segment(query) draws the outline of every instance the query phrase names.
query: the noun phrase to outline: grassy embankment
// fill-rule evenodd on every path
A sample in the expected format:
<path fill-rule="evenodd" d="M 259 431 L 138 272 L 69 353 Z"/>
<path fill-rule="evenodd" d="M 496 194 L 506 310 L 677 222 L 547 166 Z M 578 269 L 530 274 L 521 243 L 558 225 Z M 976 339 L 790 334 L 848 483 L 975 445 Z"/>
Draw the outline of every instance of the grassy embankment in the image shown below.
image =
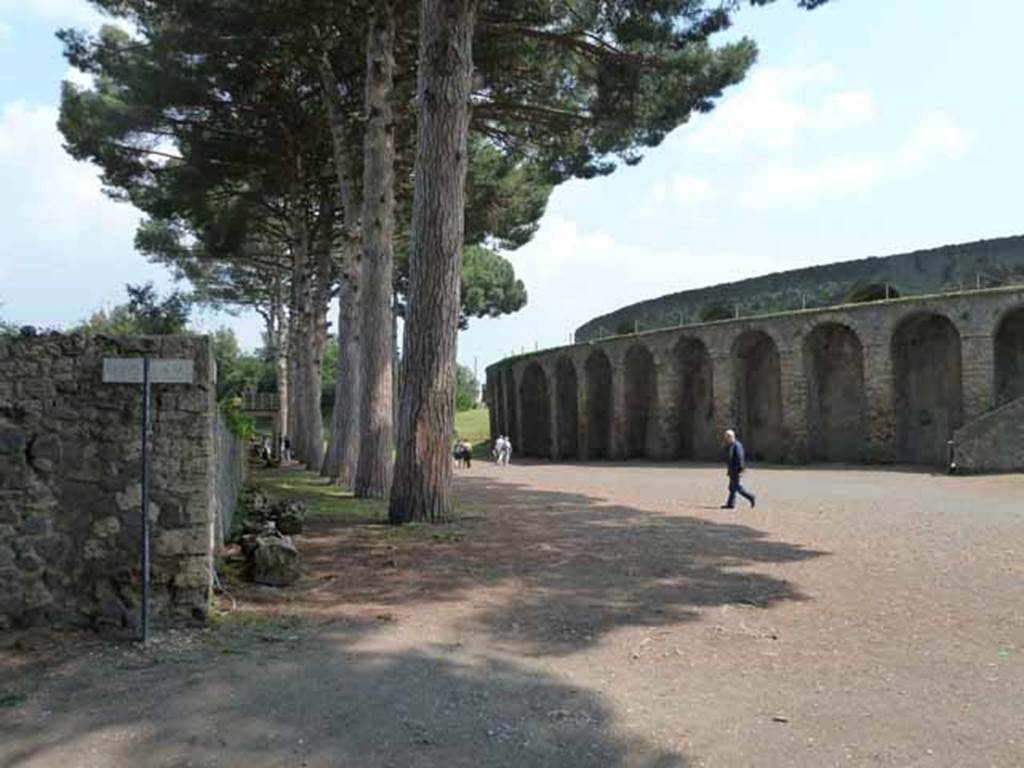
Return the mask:
<path fill-rule="evenodd" d="M 269 469 L 254 469 L 250 479 L 273 498 L 296 500 L 306 503 L 308 519 L 354 524 L 385 520 L 387 516 L 387 505 L 385 501 L 369 499 L 356 499 L 348 488 L 330 483 L 316 473 L 293 467 Z M 479 457 L 489 456 L 489 419 L 487 410 L 482 408 L 456 414 L 456 435 L 474 444 L 474 454 Z"/>
<path fill-rule="evenodd" d="M 455 436 L 461 439 L 469 441 L 473 446 L 473 457 L 481 459 L 490 457 L 490 436 L 489 413 L 487 408 L 482 407 L 473 410 L 458 412 L 455 419 Z"/>

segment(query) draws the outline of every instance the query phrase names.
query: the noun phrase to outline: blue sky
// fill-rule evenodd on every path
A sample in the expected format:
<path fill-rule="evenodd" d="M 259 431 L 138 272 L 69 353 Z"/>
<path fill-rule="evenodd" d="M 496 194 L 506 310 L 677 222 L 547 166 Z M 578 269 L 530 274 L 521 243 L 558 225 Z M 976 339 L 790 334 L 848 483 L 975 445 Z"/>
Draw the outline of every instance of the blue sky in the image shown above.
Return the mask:
<path fill-rule="evenodd" d="M 460 361 L 482 368 L 512 351 L 563 344 L 573 329 L 590 318 L 630 302 L 688 288 L 797 267 L 1024 232 L 1020 188 L 1024 173 L 1024 101 L 1020 97 L 1019 29 L 1024 28 L 1024 3 L 1014 0 L 961 3 L 926 0 L 836 0 L 814 13 L 798 12 L 788 0 L 766 8 L 743 10 L 731 35 L 746 34 L 758 41 L 762 54 L 747 80 L 726 93 L 716 110 L 677 130 L 638 167 L 624 169 L 604 179 L 568 183 L 556 191 L 535 241 L 509 256 L 531 292 L 530 306 L 513 317 L 475 322 L 460 338 Z M 94 169 L 65 157 L 55 125 L 60 80 L 69 74 L 52 31 L 61 25 L 93 26 L 97 20 L 83 0 L 0 0 L 0 179 L 0 317 L 49 327 L 76 322 L 101 306 L 123 301 L 123 284 L 150 279 L 167 286 L 167 277 L 132 251 L 136 212 L 102 197 Z M 234 325 L 245 345 L 257 345 L 259 325 L 251 318 L 203 316 L 203 326 Z"/>

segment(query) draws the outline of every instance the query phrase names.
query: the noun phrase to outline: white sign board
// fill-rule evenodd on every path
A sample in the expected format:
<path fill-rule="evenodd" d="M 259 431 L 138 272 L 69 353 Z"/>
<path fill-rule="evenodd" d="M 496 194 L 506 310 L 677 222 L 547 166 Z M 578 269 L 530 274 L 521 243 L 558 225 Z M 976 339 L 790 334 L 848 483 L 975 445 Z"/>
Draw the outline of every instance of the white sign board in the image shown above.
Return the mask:
<path fill-rule="evenodd" d="M 168 359 L 152 358 L 150 362 L 149 378 L 151 384 L 192 384 L 194 380 L 194 361 L 186 359 Z M 143 358 L 103 358 L 103 383 L 143 384 Z"/>

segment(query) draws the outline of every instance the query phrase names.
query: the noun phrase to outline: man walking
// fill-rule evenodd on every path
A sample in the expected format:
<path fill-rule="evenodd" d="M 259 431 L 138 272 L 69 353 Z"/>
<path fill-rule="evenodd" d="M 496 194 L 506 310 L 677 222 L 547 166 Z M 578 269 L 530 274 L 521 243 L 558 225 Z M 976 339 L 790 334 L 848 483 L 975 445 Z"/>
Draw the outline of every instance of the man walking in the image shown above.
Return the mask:
<path fill-rule="evenodd" d="M 736 495 L 739 494 L 748 500 L 753 509 L 756 504 L 756 496 L 744 489 L 741 483 L 741 476 L 746 468 L 744 448 L 733 430 L 729 429 L 724 432 L 724 439 L 728 449 L 728 458 L 727 473 L 729 480 L 729 493 L 727 502 L 721 507 L 726 510 L 735 508 Z"/>

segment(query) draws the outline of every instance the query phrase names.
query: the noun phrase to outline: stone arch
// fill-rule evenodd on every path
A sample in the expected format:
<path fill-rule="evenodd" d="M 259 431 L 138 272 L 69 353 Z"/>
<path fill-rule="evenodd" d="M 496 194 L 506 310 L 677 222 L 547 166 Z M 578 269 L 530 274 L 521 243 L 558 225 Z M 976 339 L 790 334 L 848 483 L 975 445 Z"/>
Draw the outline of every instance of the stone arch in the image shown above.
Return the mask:
<path fill-rule="evenodd" d="M 676 345 L 673 356 L 677 367 L 678 392 L 677 457 L 684 459 L 713 458 L 718 452 L 714 418 L 713 364 L 705 342 L 695 338 L 684 338 Z"/>
<path fill-rule="evenodd" d="M 857 463 L 864 458 L 867 442 L 867 401 L 864 383 L 864 361 L 862 344 L 856 332 L 848 326 L 833 322 L 816 325 L 803 341 L 805 375 L 808 387 L 807 407 L 808 449 L 811 460 Z"/>
<path fill-rule="evenodd" d="M 648 456 L 651 443 L 651 435 L 655 426 L 654 416 L 657 404 L 657 371 L 653 355 L 648 348 L 641 344 L 635 344 L 627 351 L 624 361 L 626 417 L 626 434 L 625 449 L 627 458 L 640 458 Z"/>
<path fill-rule="evenodd" d="M 495 439 L 499 431 L 500 415 L 498 400 L 498 386 L 494 377 L 488 375 L 486 391 L 486 405 L 488 409 L 489 419 L 489 432 L 491 440 Z"/>
<path fill-rule="evenodd" d="M 521 383 L 521 454 L 538 458 L 551 458 L 551 437 L 550 396 L 547 376 L 542 366 L 535 362 L 528 365 L 523 372 Z"/>
<path fill-rule="evenodd" d="M 893 333 L 891 346 L 894 378 L 894 403 L 896 415 L 896 453 L 898 461 L 913 464 L 942 466 L 947 462 L 947 442 L 962 424 L 963 414 L 961 342 L 959 332 L 948 318 L 939 314 L 923 313 L 913 315 L 903 320 Z"/>
<path fill-rule="evenodd" d="M 578 458 L 579 452 L 578 378 L 575 365 L 569 357 L 561 356 L 556 363 L 555 388 L 556 392 L 558 456 L 561 460 Z"/>
<path fill-rule="evenodd" d="M 737 426 L 740 438 L 744 443 L 750 456 L 757 459 L 778 460 L 782 459 L 784 446 L 780 359 L 776 343 L 767 333 L 757 330 L 749 330 L 740 335 L 733 346 Z"/>
<path fill-rule="evenodd" d="M 995 333 L 995 371 L 996 405 L 1002 405 L 1018 398 L 1024 397 L 1024 306 L 1018 306 L 1004 314 Z"/>
<path fill-rule="evenodd" d="M 505 423 L 504 427 L 505 433 L 512 441 L 514 450 L 519 451 L 518 413 L 514 371 L 509 367 L 504 373 L 503 380 Z"/>
<path fill-rule="evenodd" d="M 602 350 L 596 350 L 588 358 L 585 366 L 587 457 L 591 459 L 609 458 L 611 450 L 611 444 L 613 409 L 613 390 L 612 367 L 607 355 Z"/>

